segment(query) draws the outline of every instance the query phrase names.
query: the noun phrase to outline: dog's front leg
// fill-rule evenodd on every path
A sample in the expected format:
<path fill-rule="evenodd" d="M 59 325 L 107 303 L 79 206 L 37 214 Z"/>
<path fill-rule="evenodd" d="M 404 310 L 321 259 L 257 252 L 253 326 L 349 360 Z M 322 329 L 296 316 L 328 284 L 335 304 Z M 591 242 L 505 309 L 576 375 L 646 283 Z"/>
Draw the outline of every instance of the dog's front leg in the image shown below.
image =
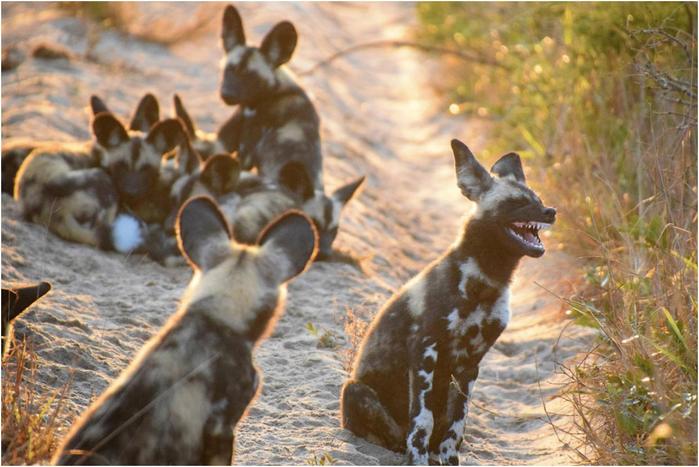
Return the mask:
<path fill-rule="evenodd" d="M 419 339 L 411 349 L 409 374 L 410 380 L 410 425 L 407 438 L 407 452 L 409 464 L 416 465 L 428 465 L 428 447 L 434 424 L 434 414 L 431 405 L 431 397 L 435 368 L 438 356 L 436 341 L 427 337 Z"/>
<path fill-rule="evenodd" d="M 473 386 L 478 375 L 478 367 L 471 368 L 457 367 L 452 374 L 452 379 L 449 385 L 448 396 L 447 409 L 446 413 L 448 428 L 439 446 L 439 457 L 441 465 L 459 465 L 459 461 L 458 452 L 462 442 L 465 423 L 468 412 L 468 403 L 470 399 Z"/>

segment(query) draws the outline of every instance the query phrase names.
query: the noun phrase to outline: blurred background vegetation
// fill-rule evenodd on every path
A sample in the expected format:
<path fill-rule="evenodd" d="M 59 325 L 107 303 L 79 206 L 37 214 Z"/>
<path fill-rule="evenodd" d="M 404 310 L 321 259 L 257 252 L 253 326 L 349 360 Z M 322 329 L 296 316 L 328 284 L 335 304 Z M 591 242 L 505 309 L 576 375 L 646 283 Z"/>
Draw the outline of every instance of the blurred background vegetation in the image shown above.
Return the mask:
<path fill-rule="evenodd" d="M 570 382 L 563 395 L 574 407 L 572 428 L 562 426 L 576 442 L 584 461 L 605 464 L 697 464 L 697 124 L 696 3 L 420 3 L 420 43 L 468 51 L 493 64 L 447 62 L 448 99 L 445 103 L 450 113 L 485 121 L 489 134 L 484 156 L 490 160 L 513 149 L 521 153 L 534 184 L 560 212 L 555 234 L 569 252 L 584 259 L 583 288 L 565 299 L 575 323 L 597 329 L 599 337 L 587 353 L 570 367 L 562 367 Z"/>

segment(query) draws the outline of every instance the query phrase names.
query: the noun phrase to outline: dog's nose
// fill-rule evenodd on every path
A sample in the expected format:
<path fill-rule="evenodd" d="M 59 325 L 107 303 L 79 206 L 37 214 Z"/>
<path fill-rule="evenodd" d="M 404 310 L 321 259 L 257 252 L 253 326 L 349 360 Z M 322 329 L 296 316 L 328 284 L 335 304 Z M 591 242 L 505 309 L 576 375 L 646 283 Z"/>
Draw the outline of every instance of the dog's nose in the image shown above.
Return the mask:
<path fill-rule="evenodd" d="M 556 219 L 555 218 L 557 212 L 555 208 L 547 208 L 544 210 L 544 214 L 547 218 L 548 216 L 552 221 Z"/>

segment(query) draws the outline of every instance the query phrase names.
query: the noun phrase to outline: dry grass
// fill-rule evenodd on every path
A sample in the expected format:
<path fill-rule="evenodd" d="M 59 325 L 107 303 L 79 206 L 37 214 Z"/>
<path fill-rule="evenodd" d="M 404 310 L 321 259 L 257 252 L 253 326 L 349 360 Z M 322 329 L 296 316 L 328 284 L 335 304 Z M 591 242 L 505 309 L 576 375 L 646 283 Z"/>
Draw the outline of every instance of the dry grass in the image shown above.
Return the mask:
<path fill-rule="evenodd" d="M 369 327 L 371 319 L 371 314 L 365 309 L 354 310 L 350 308 L 346 308 L 346 313 L 343 318 L 344 322 L 343 327 L 349 346 L 343 350 L 342 355 L 343 369 L 349 374 L 351 373 L 353 364 L 365 335 Z"/>
<path fill-rule="evenodd" d="M 58 422 L 59 417 L 71 385 L 71 380 L 51 394 L 41 394 L 36 391 L 36 365 L 38 358 L 29 345 L 25 341 L 20 344 L 12 346 L 8 354 L 3 358 L 2 391 L 2 464 L 10 465 L 48 463 L 62 435 Z"/>

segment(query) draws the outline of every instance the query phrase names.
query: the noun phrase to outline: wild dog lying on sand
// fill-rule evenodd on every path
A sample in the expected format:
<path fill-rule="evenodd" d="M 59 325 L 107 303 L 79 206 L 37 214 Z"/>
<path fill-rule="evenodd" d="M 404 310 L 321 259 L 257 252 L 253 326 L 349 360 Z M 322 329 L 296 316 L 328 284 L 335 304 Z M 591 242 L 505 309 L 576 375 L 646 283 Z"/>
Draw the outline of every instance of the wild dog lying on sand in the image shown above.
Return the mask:
<path fill-rule="evenodd" d="M 330 259 L 332 252 L 332 244 L 338 234 L 338 227 L 339 213 L 353 196 L 363 181 L 364 177 L 335 191 L 329 199 L 331 203 L 326 203 L 315 197 L 303 198 L 283 181 L 279 184 L 270 183 L 264 180 L 255 184 L 251 179 L 245 187 L 242 183 L 236 190 L 240 197 L 231 208 L 226 200 L 222 202 L 227 218 L 232 225 L 234 238 L 240 242 L 249 244 L 254 242 L 262 228 L 272 219 L 288 209 L 301 209 L 312 219 L 316 227 L 322 226 L 323 230 L 319 235 L 319 250 L 318 259 Z M 299 171 L 298 176 L 300 181 L 305 178 L 303 172 Z M 309 184 L 307 177 L 305 183 Z"/>
<path fill-rule="evenodd" d="M 452 140 L 458 186 L 467 198 L 477 203 L 477 211 L 466 224 L 460 239 L 442 256 L 409 282 L 389 300 L 371 324 L 354 364 L 352 376 L 342 389 L 342 424 L 357 435 L 396 451 L 407 451 L 409 464 L 425 464 L 429 461 L 458 466 L 458 451 L 462 441 L 468 401 L 478 374 L 480 361 L 507 325 L 509 318 L 509 282 L 521 256 L 539 257 L 545 252 L 537 232 L 555 221 L 555 209 L 545 207 L 537 195 L 527 187 L 519 156 L 513 152 L 504 156 L 491 168 L 492 176 L 481 166 L 467 147 L 458 140 Z"/>
<path fill-rule="evenodd" d="M 134 361 L 76 423 L 53 459 L 53 463 L 66 464 L 230 464 L 232 460 L 235 427 L 258 391 L 260 379 L 252 357 L 254 346 L 269 331 L 282 308 L 286 282 L 303 271 L 311 262 L 316 251 L 316 233 L 310 221 L 300 212 L 287 213 L 270 224 L 261 235 L 257 246 L 245 247 L 231 240 L 229 230 L 220 212 L 210 198 L 191 199 L 183 208 L 178 219 L 178 239 L 180 247 L 194 269 L 194 275 L 179 311 L 169 320 L 159 334 L 152 338 Z"/>
<path fill-rule="evenodd" d="M 144 200 L 154 196 L 153 187 L 159 184 L 160 160 L 163 154 L 171 150 L 184 136 L 184 130 L 178 120 L 173 119 L 156 123 L 145 136 L 137 131 L 128 133 L 116 117 L 108 112 L 98 113 L 91 124 L 95 138 L 95 143 L 64 143 L 42 144 L 30 153 L 19 169 L 16 177 L 14 197 L 20 202 L 24 215 L 29 221 L 45 225 L 48 229 L 67 240 L 124 252 L 134 250 L 143 240 L 143 231 L 139 221 L 126 213 L 135 213 L 139 219 L 148 222 L 147 216 L 141 217 Z M 117 218 L 118 211 L 125 213 Z"/>
<path fill-rule="evenodd" d="M 328 256 L 334 236 L 331 231 L 337 228 L 343 203 L 335 198 L 326 196 L 324 192 L 323 173 L 318 115 L 310 99 L 282 65 L 289 61 L 297 43 L 297 32 L 289 21 L 280 22 L 267 34 L 259 48 L 246 45 L 242 21 L 235 7 L 228 5 L 223 15 L 222 42 L 226 55 L 223 62 L 222 98 L 227 105 L 239 104 L 237 111 L 217 134 L 228 152 L 237 151 L 243 170 L 257 169 L 259 175 L 287 187 L 301 198 L 304 211 L 315 221 L 321 240 L 321 254 Z M 365 178 L 361 178 L 337 190 L 354 192 Z"/>
<path fill-rule="evenodd" d="M 47 282 L 42 282 L 37 284 L 26 286 L 15 286 L 8 288 L 2 288 L 2 351 L 4 357 L 8 344 L 12 339 L 13 334 L 12 321 L 23 312 L 31 305 L 42 297 L 51 289 L 51 285 Z"/>
<path fill-rule="evenodd" d="M 186 132 L 181 122 L 176 119 L 167 119 L 160 122 L 159 104 L 154 95 L 147 93 L 140 101 L 130 121 L 129 127 L 122 132 L 116 126 L 123 127 L 115 117 L 115 138 L 122 138 L 122 143 L 117 142 L 107 156 L 100 162 L 112 178 L 119 196 L 120 210 L 134 215 L 147 224 L 162 224 L 170 210 L 169 199 L 170 184 L 162 178 L 163 168 L 163 154 L 170 151 L 186 138 Z M 147 141 L 151 131 L 161 124 L 169 128 L 165 133 L 168 140 L 161 143 L 162 147 L 154 151 L 146 145 L 141 144 L 141 139 Z M 111 113 L 102 99 L 93 94 L 90 101 L 93 117 L 97 118 L 100 113 Z M 126 147 L 124 135 L 130 139 L 130 147 Z"/>

